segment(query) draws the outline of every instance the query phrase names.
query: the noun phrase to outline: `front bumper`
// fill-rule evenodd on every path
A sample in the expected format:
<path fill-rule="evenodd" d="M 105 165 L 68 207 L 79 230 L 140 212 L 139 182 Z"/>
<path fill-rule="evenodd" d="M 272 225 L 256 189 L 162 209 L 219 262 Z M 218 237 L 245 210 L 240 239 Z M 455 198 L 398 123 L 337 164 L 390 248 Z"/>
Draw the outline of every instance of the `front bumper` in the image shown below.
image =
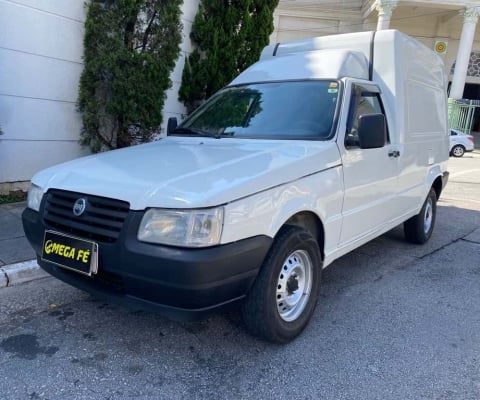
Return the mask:
<path fill-rule="evenodd" d="M 266 236 L 253 237 L 233 243 L 200 249 L 186 249 L 139 242 L 136 237 L 138 228 L 143 212 L 130 211 L 126 219 L 118 240 L 114 243 L 98 243 L 99 249 L 98 273 L 91 277 L 82 275 L 47 262 L 41 259 L 45 229 L 55 229 L 45 225 L 40 213 L 27 208 L 22 215 L 24 229 L 27 237 L 36 252 L 39 265 L 50 274 L 71 285 L 114 302 L 152 310 L 177 320 L 192 320 L 202 318 L 215 309 L 224 307 L 240 300 L 245 296 L 256 277 L 260 267 L 272 243 L 272 239 Z"/>

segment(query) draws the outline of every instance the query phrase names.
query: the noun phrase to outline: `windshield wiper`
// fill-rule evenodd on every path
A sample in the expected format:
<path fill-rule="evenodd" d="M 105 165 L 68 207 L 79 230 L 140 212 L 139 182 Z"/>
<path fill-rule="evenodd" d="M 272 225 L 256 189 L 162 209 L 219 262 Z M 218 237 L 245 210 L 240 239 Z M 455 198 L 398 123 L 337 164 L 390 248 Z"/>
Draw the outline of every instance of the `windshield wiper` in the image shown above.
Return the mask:
<path fill-rule="evenodd" d="M 177 127 L 169 135 L 182 134 L 184 134 L 196 136 L 209 137 L 218 139 L 222 138 L 220 134 L 216 134 L 196 128 L 184 127 Z"/>

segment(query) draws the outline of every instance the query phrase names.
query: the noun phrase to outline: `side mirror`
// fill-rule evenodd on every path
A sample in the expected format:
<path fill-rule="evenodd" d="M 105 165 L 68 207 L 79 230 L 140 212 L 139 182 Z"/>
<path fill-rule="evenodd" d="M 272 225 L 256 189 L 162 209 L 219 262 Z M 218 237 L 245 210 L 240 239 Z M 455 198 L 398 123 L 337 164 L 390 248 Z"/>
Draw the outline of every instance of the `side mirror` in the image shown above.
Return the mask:
<path fill-rule="evenodd" d="M 386 120 L 384 114 L 367 114 L 359 116 L 358 125 L 358 133 L 359 145 L 361 149 L 379 148 L 383 147 L 387 141 L 387 137 Z"/>
<path fill-rule="evenodd" d="M 171 117 L 168 119 L 167 126 L 167 135 L 171 134 L 177 127 L 178 126 L 178 122 L 176 117 Z"/>

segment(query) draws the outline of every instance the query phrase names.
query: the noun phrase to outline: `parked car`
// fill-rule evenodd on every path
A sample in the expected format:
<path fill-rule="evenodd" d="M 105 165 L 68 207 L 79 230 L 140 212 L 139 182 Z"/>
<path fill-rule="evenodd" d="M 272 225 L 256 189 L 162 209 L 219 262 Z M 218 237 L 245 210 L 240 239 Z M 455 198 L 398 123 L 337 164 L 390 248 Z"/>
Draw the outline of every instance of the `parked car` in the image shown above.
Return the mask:
<path fill-rule="evenodd" d="M 469 135 L 459 130 L 455 129 L 450 129 L 450 155 L 454 157 L 462 157 L 465 152 L 469 152 L 474 150 L 474 139 L 472 135 Z"/>

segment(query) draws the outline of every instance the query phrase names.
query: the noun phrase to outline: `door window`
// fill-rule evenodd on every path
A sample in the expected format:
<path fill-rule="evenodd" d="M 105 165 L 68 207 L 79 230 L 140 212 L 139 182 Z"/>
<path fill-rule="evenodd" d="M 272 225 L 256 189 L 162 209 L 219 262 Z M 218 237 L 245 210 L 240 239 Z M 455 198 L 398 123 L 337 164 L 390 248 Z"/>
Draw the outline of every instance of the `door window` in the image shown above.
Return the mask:
<path fill-rule="evenodd" d="M 357 147 L 359 147 L 358 129 L 359 121 L 359 117 L 363 115 L 384 113 L 379 93 L 377 92 L 366 90 L 359 86 L 355 86 L 352 90 L 352 98 L 349 115 L 349 121 L 347 125 L 347 131 L 345 137 L 345 146 L 347 149 Z"/>

